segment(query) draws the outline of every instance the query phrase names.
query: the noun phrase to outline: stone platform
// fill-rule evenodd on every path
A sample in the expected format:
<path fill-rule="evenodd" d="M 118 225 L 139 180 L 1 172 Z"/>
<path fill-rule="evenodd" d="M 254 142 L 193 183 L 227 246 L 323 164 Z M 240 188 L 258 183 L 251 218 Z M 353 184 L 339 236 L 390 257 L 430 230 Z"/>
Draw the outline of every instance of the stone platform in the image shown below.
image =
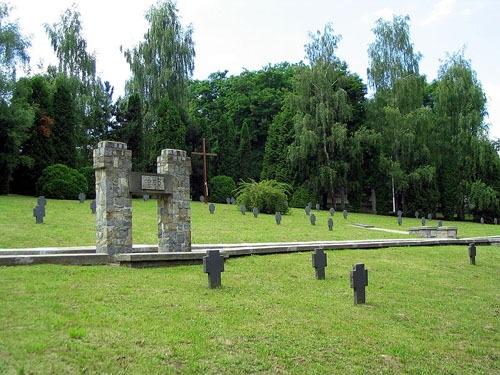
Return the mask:
<path fill-rule="evenodd" d="M 192 245 L 192 252 L 174 252 L 158 253 L 158 245 L 133 245 L 133 253 L 119 254 L 112 256 L 105 254 L 97 254 L 95 248 L 91 246 L 58 248 L 1 249 L 0 250 L 0 266 L 48 264 L 75 265 L 101 265 L 110 264 L 131 267 L 159 267 L 196 264 L 202 264 L 202 259 L 206 254 L 207 250 L 218 249 L 225 258 L 239 256 L 258 255 L 307 251 L 312 251 L 317 248 L 328 250 L 361 249 L 373 249 L 395 247 L 422 246 L 441 246 L 452 245 L 467 246 L 472 242 L 479 246 L 490 245 L 500 246 L 500 235 L 491 237 L 482 237 L 455 239 L 451 238 L 426 238 L 336 241 L 259 243 L 222 244 Z"/>

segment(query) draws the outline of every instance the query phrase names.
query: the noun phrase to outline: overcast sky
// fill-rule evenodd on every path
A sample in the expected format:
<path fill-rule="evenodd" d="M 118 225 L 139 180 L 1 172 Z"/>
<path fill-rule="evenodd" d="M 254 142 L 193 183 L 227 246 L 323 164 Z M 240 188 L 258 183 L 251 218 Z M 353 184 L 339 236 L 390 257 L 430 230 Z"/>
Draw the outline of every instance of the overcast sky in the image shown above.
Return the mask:
<path fill-rule="evenodd" d="M 177 0 L 182 25 L 193 24 L 196 55 L 194 79 L 206 79 L 211 72 L 228 70 L 230 74 L 237 75 L 244 69 L 257 70 L 266 65 L 286 61 L 294 63 L 304 59 L 304 46 L 308 41 L 308 33 L 323 29 L 326 23 L 331 22 L 336 34 L 343 35 L 338 50 L 339 57 L 347 62 L 351 71 L 358 73 L 365 81 L 368 62 L 367 47 L 375 39 L 371 30 L 377 18 L 392 19 L 393 14 L 411 16 L 410 30 L 415 49 L 424 55 L 419 69 L 431 81 L 437 77 L 438 70 L 447 53 L 453 53 L 465 46 L 465 56 L 470 59 L 487 95 L 491 138 L 500 138 L 500 51 L 498 39 L 499 32 L 500 0 L 284 0 Z M 77 3 L 83 25 L 83 34 L 88 43 L 89 51 L 96 53 L 98 74 L 115 87 L 115 99 L 122 94 L 125 81 L 130 77 L 130 71 L 119 49 L 121 45 L 130 49 L 141 41 L 148 26 L 143 14 L 157 1 L 141 0 L 15 0 L 11 2 L 14 7 L 11 16 L 19 21 L 23 34 L 32 36 L 32 46 L 30 50 L 32 73 L 38 73 L 37 65 L 42 61 L 45 67 L 56 60 L 42 25 L 58 22 L 61 13 L 73 3 Z"/>

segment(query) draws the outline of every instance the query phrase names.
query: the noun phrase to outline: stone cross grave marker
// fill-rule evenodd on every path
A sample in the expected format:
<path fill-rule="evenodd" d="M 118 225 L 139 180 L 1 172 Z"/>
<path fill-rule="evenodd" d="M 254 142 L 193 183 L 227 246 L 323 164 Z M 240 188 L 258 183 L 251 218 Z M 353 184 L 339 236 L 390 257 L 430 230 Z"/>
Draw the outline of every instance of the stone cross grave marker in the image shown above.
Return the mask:
<path fill-rule="evenodd" d="M 316 209 L 319 213 L 320 209 L 320 205 L 318 204 L 316 204 Z"/>
<path fill-rule="evenodd" d="M 328 222 L 329 231 L 333 231 L 333 220 L 334 219 L 330 218 L 329 217 Z"/>
<path fill-rule="evenodd" d="M 324 280 L 325 278 L 325 268 L 327 265 L 327 255 L 325 254 L 323 249 L 315 249 L 313 254 L 312 255 L 312 265 L 315 269 L 316 277 L 317 280 Z"/>
<path fill-rule="evenodd" d="M 329 211 L 331 216 L 334 216 L 335 212 L 335 210 L 332 206 Z"/>
<path fill-rule="evenodd" d="M 480 218 L 480 223 L 483 224 L 485 223 L 485 221 L 483 217 Z"/>
<path fill-rule="evenodd" d="M 428 216 L 428 220 L 431 221 L 433 217 L 432 213 L 429 213 Z"/>
<path fill-rule="evenodd" d="M 246 214 L 246 207 L 245 205 L 241 205 L 240 210 L 243 216 L 244 215 Z"/>
<path fill-rule="evenodd" d="M 397 221 L 399 226 L 402 226 L 402 217 L 400 216 L 398 216 Z"/>
<path fill-rule="evenodd" d="M 417 220 L 419 216 L 419 212 L 417 211 L 415 211 L 415 217 Z"/>
<path fill-rule="evenodd" d="M 474 243 L 471 243 L 468 249 L 468 254 L 470 259 L 470 263 L 471 265 L 475 265 L 476 264 L 475 262 L 476 252 L 476 248 Z"/>
<path fill-rule="evenodd" d="M 91 201 L 90 206 L 90 207 L 92 214 L 96 214 L 96 199 L 95 199 Z"/>
<path fill-rule="evenodd" d="M 201 203 L 204 203 L 205 200 L 203 195 L 200 195 L 199 199 Z"/>
<path fill-rule="evenodd" d="M 282 224 L 281 223 L 282 216 L 280 212 L 276 212 L 275 215 L 276 224 L 278 225 Z"/>
<path fill-rule="evenodd" d="M 254 218 L 257 218 L 259 213 L 259 211 L 257 207 L 254 207 L 252 213 L 253 211 Z"/>
<path fill-rule="evenodd" d="M 78 196 L 78 198 L 80 202 L 80 203 L 84 203 L 85 201 L 86 195 L 84 193 L 80 193 Z"/>
<path fill-rule="evenodd" d="M 426 221 L 425 217 L 422 217 L 421 220 L 422 226 L 425 226 L 426 225 Z"/>
<path fill-rule="evenodd" d="M 233 206 L 236 202 L 236 199 L 233 197 L 231 197 L 230 202 Z"/>
<path fill-rule="evenodd" d="M 498 220 L 495 216 L 494 221 L 494 225 L 498 225 Z"/>
<path fill-rule="evenodd" d="M 40 224 L 43 223 L 43 218 L 45 215 L 45 210 L 43 206 L 36 206 L 33 210 L 33 215 L 36 219 L 36 224 Z"/>
<path fill-rule="evenodd" d="M 315 226 L 316 218 L 315 214 L 311 214 L 310 217 L 310 221 L 313 226 Z"/>
<path fill-rule="evenodd" d="M 306 215 L 310 215 L 311 208 L 309 207 L 311 206 L 307 206 L 306 205 L 305 210 Z"/>
<path fill-rule="evenodd" d="M 231 200 L 228 196 L 226 199 L 226 204 L 231 204 Z"/>
<path fill-rule="evenodd" d="M 441 220 L 439 220 L 438 225 L 438 227 L 442 227 L 443 225 Z"/>
<path fill-rule="evenodd" d="M 348 214 L 347 210 L 343 210 L 343 215 L 344 219 L 347 219 L 348 215 Z"/>
<path fill-rule="evenodd" d="M 215 206 L 212 202 L 209 206 L 209 208 L 210 214 L 214 214 L 215 210 Z"/>
<path fill-rule="evenodd" d="M 221 286 L 221 273 L 224 272 L 224 258 L 220 254 L 219 250 L 207 250 L 207 256 L 203 257 L 203 271 L 208 274 L 208 284 L 209 288 L 216 288 Z"/>
<path fill-rule="evenodd" d="M 143 198 L 144 202 L 146 202 L 150 199 L 150 195 L 146 194 L 142 196 L 144 197 Z"/>
<path fill-rule="evenodd" d="M 350 273 L 350 285 L 354 290 L 354 304 L 360 304 L 365 303 L 365 288 L 368 284 L 368 270 L 366 270 L 364 264 L 355 264 L 352 271 Z"/>

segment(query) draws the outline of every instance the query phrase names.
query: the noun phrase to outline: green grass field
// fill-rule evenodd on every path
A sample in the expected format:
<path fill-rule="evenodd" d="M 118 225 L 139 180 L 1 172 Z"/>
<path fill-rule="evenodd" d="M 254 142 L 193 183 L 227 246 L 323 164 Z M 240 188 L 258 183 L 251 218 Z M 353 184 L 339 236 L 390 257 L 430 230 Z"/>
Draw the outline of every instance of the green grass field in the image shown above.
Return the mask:
<path fill-rule="evenodd" d="M 351 226 L 352 223 L 363 223 L 386 229 L 405 230 L 409 227 L 421 225 L 420 219 L 404 218 L 403 227 L 398 227 L 396 217 L 375 215 L 350 213 L 347 220 L 343 219 L 341 212 L 337 212 L 334 217 L 334 231 L 330 232 L 327 227 L 328 211 L 315 212 L 317 219 L 317 225 L 313 227 L 303 209 L 292 209 L 290 215 L 284 215 L 280 227 L 275 224 L 274 215 L 260 215 L 256 220 L 250 212 L 243 216 L 235 205 L 217 204 L 215 214 L 210 216 L 207 205 L 197 202 L 192 202 L 192 242 L 196 244 L 215 243 L 267 242 L 286 241 L 343 240 L 364 239 L 405 238 L 409 235 L 369 230 Z M 0 248 L 10 248 L 95 245 L 95 215 L 91 214 L 88 200 L 82 205 L 77 200 L 69 201 L 48 199 L 44 224 L 36 224 L 32 212 L 36 204 L 36 197 L 11 196 L 0 196 Z M 133 243 L 138 244 L 157 244 L 157 225 L 156 200 L 145 202 L 141 199 L 133 199 Z M 500 226 L 467 222 L 446 222 L 442 224 L 458 226 L 458 237 L 500 235 Z M 437 225 L 437 220 L 433 220 L 427 225 Z"/>
<path fill-rule="evenodd" d="M 207 278 L 200 266 L 148 269 L 134 269 L 114 267 L 36 266 L 0 268 L 0 374 L 359 374 L 500 374 L 500 282 L 499 275 L 500 253 L 498 247 L 478 247 L 477 266 L 469 266 L 466 247 L 451 247 L 328 251 L 327 280 L 315 281 L 310 252 L 300 253 L 232 258 L 226 262 L 221 289 L 207 289 Z M 357 262 L 364 262 L 369 271 L 366 305 L 354 305 L 352 291 L 349 287 L 349 270 Z"/>

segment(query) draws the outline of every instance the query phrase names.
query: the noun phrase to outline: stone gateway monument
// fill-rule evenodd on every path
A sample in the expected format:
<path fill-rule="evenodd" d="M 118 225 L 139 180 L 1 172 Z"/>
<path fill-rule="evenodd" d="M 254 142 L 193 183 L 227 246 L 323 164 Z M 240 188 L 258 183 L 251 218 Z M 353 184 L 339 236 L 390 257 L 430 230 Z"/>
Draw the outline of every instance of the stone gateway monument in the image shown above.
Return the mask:
<path fill-rule="evenodd" d="M 190 186 L 189 177 L 191 173 L 191 159 L 186 156 L 186 150 L 164 149 L 157 159 L 157 174 L 135 172 L 131 172 L 132 165 L 131 160 L 132 154 L 125 143 L 110 141 L 102 141 L 94 151 L 93 157 L 96 180 L 96 252 L 112 255 L 132 252 L 132 193 L 141 195 L 145 194 L 156 195 L 158 199 L 158 252 L 167 252 L 191 251 L 190 200 Z"/>

